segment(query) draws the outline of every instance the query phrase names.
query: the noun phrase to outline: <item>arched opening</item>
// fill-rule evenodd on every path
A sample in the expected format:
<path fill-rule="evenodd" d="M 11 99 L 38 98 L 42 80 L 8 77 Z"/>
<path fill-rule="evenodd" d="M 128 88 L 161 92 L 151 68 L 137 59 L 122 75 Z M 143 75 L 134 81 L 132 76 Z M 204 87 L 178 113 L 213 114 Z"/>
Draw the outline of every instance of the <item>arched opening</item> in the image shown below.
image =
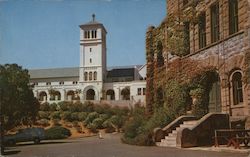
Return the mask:
<path fill-rule="evenodd" d="M 84 74 L 84 80 L 87 81 L 88 79 L 88 73 L 86 71 Z"/>
<path fill-rule="evenodd" d="M 54 97 L 56 101 L 61 100 L 61 93 L 59 91 L 55 91 L 54 93 Z"/>
<path fill-rule="evenodd" d="M 91 82 L 92 78 L 92 72 L 89 72 L 89 79 Z"/>
<path fill-rule="evenodd" d="M 235 71 L 232 75 L 232 82 L 233 98 L 233 104 L 236 105 L 237 105 L 243 102 L 243 97 L 242 82 L 242 75 L 238 70 L 236 73 Z"/>
<path fill-rule="evenodd" d="M 115 95 L 114 90 L 110 89 L 109 90 L 108 89 L 106 93 L 107 99 L 108 100 L 115 100 Z"/>
<path fill-rule="evenodd" d="M 220 79 L 219 74 L 215 72 L 212 72 L 210 77 L 209 75 L 210 80 L 211 78 L 210 86 L 211 88 L 209 92 L 209 103 L 208 108 L 209 112 L 221 112 L 221 96 Z"/>
<path fill-rule="evenodd" d="M 72 90 L 71 90 L 67 92 L 67 100 L 69 101 L 76 100 L 80 100 L 80 98 L 79 93 L 76 92 Z"/>
<path fill-rule="evenodd" d="M 97 72 L 95 70 L 94 75 L 94 80 L 97 80 Z"/>
<path fill-rule="evenodd" d="M 124 87 L 126 88 L 122 89 L 121 93 L 122 99 L 123 100 L 130 100 L 130 88 L 128 87 Z"/>
<path fill-rule="evenodd" d="M 41 101 L 47 101 L 47 95 L 45 91 L 43 91 L 39 93 L 39 97 L 38 100 Z"/>
<path fill-rule="evenodd" d="M 88 89 L 86 93 L 86 100 L 95 100 L 95 91 L 92 89 Z"/>

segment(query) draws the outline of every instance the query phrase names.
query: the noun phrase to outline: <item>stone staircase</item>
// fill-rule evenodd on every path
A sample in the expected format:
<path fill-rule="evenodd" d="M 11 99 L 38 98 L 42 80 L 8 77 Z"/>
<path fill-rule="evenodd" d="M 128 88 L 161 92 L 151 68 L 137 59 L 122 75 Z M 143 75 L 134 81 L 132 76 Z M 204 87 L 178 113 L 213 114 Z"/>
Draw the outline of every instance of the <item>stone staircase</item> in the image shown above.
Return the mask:
<path fill-rule="evenodd" d="M 192 128 L 197 122 L 197 120 L 192 120 L 188 121 L 184 121 L 183 124 L 181 124 L 173 130 L 172 130 L 171 134 L 170 132 L 167 136 L 166 135 L 164 139 L 161 139 L 161 142 L 157 142 L 156 144 L 157 146 L 166 147 L 177 147 L 177 133 L 180 129 L 185 128 Z"/>

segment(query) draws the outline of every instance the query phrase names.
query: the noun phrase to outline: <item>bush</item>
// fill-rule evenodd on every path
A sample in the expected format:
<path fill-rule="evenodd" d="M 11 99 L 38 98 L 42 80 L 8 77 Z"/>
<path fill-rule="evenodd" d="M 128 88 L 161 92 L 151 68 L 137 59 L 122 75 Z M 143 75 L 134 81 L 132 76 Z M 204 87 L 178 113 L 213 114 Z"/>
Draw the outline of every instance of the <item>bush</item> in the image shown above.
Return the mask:
<path fill-rule="evenodd" d="M 87 112 L 79 112 L 78 115 L 78 119 L 79 121 L 83 121 L 87 118 L 88 114 Z"/>
<path fill-rule="evenodd" d="M 46 119 L 42 119 L 37 121 L 38 125 L 42 125 L 40 126 L 46 127 L 50 125 L 48 120 Z"/>
<path fill-rule="evenodd" d="M 75 113 L 71 113 L 71 115 L 69 121 L 72 121 L 70 122 L 74 121 L 78 121 L 78 112 L 73 112 Z"/>
<path fill-rule="evenodd" d="M 53 122 L 53 126 L 61 126 L 60 121 L 60 119 L 53 119 L 52 122 Z"/>
<path fill-rule="evenodd" d="M 59 101 L 58 106 L 61 111 L 68 111 L 70 106 L 71 106 L 71 103 L 69 102 L 60 102 Z"/>
<path fill-rule="evenodd" d="M 45 102 L 46 103 L 42 103 L 40 106 L 40 111 L 49 111 L 50 107 L 49 103 Z"/>
<path fill-rule="evenodd" d="M 89 101 L 85 101 L 84 104 L 81 105 L 81 110 L 82 112 L 86 112 L 91 113 L 89 112 L 94 112 L 94 104 L 93 103 Z"/>
<path fill-rule="evenodd" d="M 52 127 L 46 130 L 45 129 L 45 134 L 47 139 L 63 139 L 68 137 L 72 135 L 71 134 L 70 130 L 67 129 L 63 127 L 59 126 L 54 126 L 56 127 Z"/>
<path fill-rule="evenodd" d="M 59 119 L 60 120 L 61 119 L 60 112 L 59 111 L 55 111 L 50 114 L 50 117 L 53 121 L 53 119 Z"/>
<path fill-rule="evenodd" d="M 100 118 L 97 118 L 93 120 L 92 124 L 95 125 L 96 129 L 102 129 L 103 128 L 102 125 L 104 121 L 104 120 Z"/>
<path fill-rule="evenodd" d="M 60 116 L 61 118 L 62 119 L 66 121 L 70 121 L 71 117 L 71 112 L 67 111 L 63 111 L 65 112 L 62 112 Z"/>
<path fill-rule="evenodd" d="M 44 111 L 38 111 L 38 115 L 39 119 L 49 119 L 50 114 L 48 113 L 50 112 Z"/>
<path fill-rule="evenodd" d="M 157 127 L 162 127 L 167 125 L 172 120 L 169 116 L 169 112 L 166 108 L 162 107 L 156 110 L 155 111 L 151 118 L 147 118 L 143 113 L 143 108 L 139 107 L 136 107 L 132 114 L 132 117 L 126 122 L 124 128 L 123 126 L 124 132 L 124 134 L 122 138 L 122 141 L 129 144 L 140 145 L 152 145 L 153 143 L 152 137 L 153 129 Z"/>
<path fill-rule="evenodd" d="M 90 112 L 84 122 L 85 125 L 87 125 L 91 123 L 92 123 L 93 120 L 99 117 L 99 114 L 96 112 L 92 112 L 91 114 Z"/>
<path fill-rule="evenodd" d="M 53 103 L 49 105 L 49 111 L 57 111 L 58 107 L 59 106 L 55 103 Z"/>

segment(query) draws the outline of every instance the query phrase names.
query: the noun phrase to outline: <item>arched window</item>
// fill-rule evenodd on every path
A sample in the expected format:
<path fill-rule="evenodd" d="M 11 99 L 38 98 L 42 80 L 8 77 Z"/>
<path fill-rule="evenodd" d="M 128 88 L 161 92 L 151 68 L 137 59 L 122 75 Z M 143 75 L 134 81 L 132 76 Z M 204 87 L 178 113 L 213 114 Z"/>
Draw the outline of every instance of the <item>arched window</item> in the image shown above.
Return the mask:
<path fill-rule="evenodd" d="M 239 104 L 243 102 L 243 97 L 242 82 L 242 74 L 239 72 L 235 72 L 234 74 L 233 72 L 232 79 L 233 97 L 233 101 L 234 105 L 235 105 Z"/>
<path fill-rule="evenodd" d="M 88 73 L 86 71 L 84 74 L 84 80 L 87 81 L 88 79 Z"/>
<path fill-rule="evenodd" d="M 97 72 L 95 70 L 94 74 L 93 78 L 94 76 L 94 80 L 97 80 Z"/>
<path fill-rule="evenodd" d="M 94 30 L 91 31 L 92 38 L 96 38 L 94 36 Z"/>
<path fill-rule="evenodd" d="M 95 29 L 94 33 L 94 37 L 97 38 L 97 31 Z"/>
<path fill-rule="evenodd" d="M 89 72 L 89 79 L 91 82 L 92 78 L 92 72 Z"/>

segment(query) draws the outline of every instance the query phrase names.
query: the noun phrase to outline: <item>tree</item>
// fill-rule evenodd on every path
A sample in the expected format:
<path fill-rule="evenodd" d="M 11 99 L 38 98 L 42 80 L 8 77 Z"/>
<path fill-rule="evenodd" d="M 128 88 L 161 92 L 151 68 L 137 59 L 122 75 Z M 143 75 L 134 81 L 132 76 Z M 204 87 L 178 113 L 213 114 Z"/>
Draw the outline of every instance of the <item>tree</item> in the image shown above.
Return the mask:
<path fill-rule="evenodd" d="M 0 89 L 2 90 L 1 95 L 2 93 L 1 108 L 1 114 L 3 115 L 4 119 L 5 131 L 6 131 L 15 127 L 21 124 L 26 125 L 31 125 L 34 121 L 38 112 L 39 108 L 40 105 L 38 101 L 34 96 L 31 88 L 29 85 L 29 77 L 28 70 L 24 69 L 16 64 L 7 64 L 3 65 L 0 65 Z"/>

